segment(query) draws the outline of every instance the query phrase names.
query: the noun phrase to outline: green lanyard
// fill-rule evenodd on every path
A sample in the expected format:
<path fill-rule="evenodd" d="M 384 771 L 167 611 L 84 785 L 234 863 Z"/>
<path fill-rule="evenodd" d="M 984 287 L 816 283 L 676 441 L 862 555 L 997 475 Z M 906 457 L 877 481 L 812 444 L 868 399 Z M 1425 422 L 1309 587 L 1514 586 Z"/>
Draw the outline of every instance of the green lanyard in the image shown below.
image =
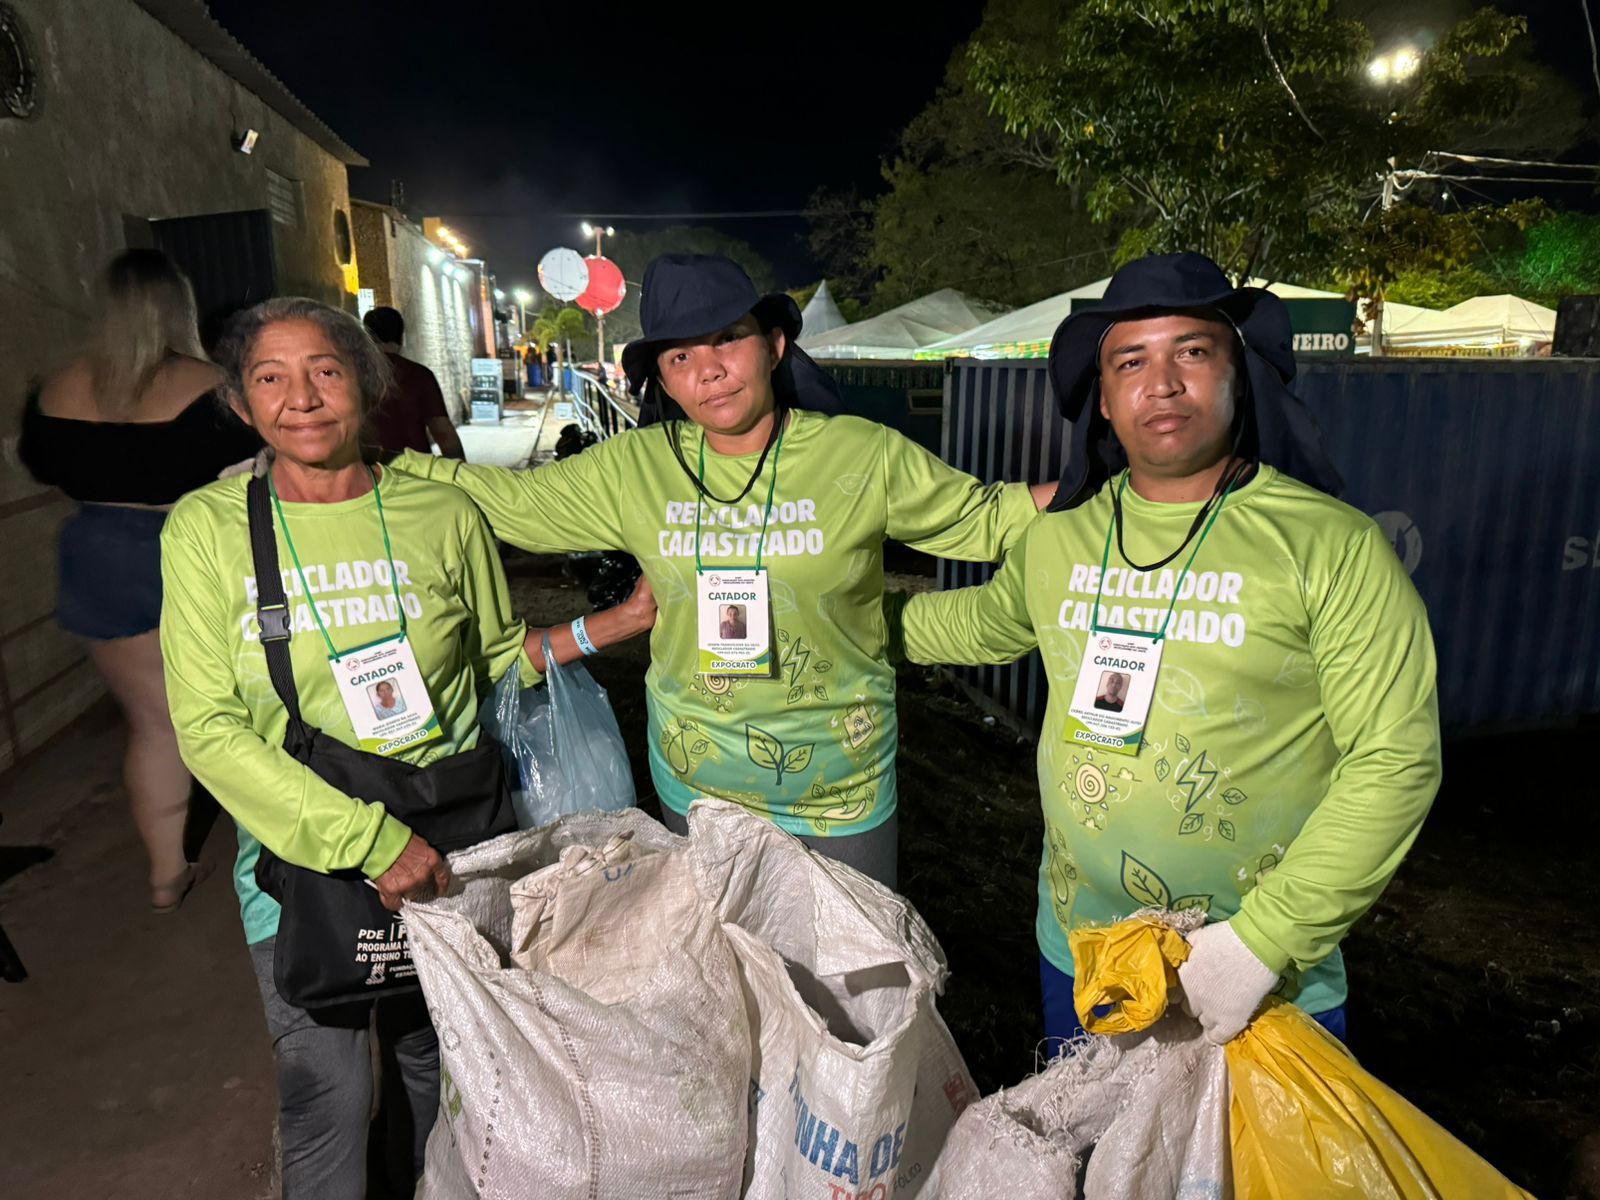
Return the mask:
<path fill-rule="evenodd" d="M 760 536 L 758 541 L 755 570 L 760 572 L 765 538 L 772 510 L 784 431 L 780 430 L 773 452 L 772 463 L 772 472 Z M 703 495 L 696 494 L 696 541 L 695 545 L 697 573 L 705 571 L 701 558 L 701 523 L 703 508 Z M 703 431 L 699 450 L 698 479 L 703 493 L 705 449 L 705 436 Z M 784 419 L 780 412 L 778 420 Z"/>
<path fill-rule="evenodd" d="M 268 475 L 269 487 L 276 515 L 311 612 L 328 648 L 330 660 L 339 661 L 341 656 L 334 646 L 310 592 L 309 585 L 298 557 L 270 469 Z M 406 613 L 400 596 L 390 540 L 386 524 L 378 481 L 368 465 L 367 472 L 371 481 L 386 553 L 391 569 L 391 583 L 397 603 L 401 641 L 405 638 L 407 631 Z"/>
<path fill-rule="evenodd" d="M 1154 641 L 1158 643 L 1164 640 L 1183 583 L 1207 535 L 1219 516 L 1238 476 L 1230 481 L 1215 509 L 1205 524 L 1195 545 L 1179 575 L 1174 590 L 1173 597 L 1159 631 L 1155 634 Z M 1108 528 L 1097 590 L 1095 605 L 1091 615 L 1091 628 L 1096 634 L 1105 630 L 1098 623 L 1102 604 L 1103 586 L 1113 534 L 1116 523 L 1114 517 Z M 1117 496 L 1119 504 L 1125 492 L 1131 472 L 1124 472 Z"/>

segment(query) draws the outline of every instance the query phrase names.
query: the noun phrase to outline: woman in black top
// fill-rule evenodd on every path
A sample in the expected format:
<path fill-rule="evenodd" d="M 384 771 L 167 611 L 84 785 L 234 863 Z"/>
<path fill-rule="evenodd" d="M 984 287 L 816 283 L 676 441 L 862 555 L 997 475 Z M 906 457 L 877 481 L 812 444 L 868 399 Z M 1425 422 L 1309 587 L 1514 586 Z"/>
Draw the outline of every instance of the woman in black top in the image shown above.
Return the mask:
<path fill-rule="evenodd" d="M 59 488 L 79 504 L 60 532 L 57 620 L 64 629 L 87 639 L 90 658 L 129 722 L 124 778 L 133 817 L 150 859 L 151 906 L 158 912 L 174 911 L 197 879 L 195 868 L 184 859 L 183 836 L 191 779 L 180 758 L 168 712 L 158 635 L 161 598 L 159 534 L 167 512 L 182 494 L 216 478 L 227 466 L 252 457 L 260 441 L 220 404 L 213 392 L 224 378 L 201 349 L 192 287 L 173 262 L 157 250 L 127 250 L 107 270 L 96 332 L 78 356 L 27 400 L 19 454 L 38 482 Z"/>

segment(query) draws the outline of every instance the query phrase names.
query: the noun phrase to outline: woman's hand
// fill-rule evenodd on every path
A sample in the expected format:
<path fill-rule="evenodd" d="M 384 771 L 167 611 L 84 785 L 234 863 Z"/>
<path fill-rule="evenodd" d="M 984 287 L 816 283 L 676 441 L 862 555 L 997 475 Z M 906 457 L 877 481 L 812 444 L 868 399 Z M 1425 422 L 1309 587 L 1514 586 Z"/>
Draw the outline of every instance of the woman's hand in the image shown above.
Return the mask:
<path fill-rule="evenodd" d="M 433 899 L 447 891 L 452 879 L 448 862 L 422 838 L 413 833 L 397 860 L 382 874 L 372 881 L 385 907 L 391 911 L 399 911 L 402 900 L 423 901 Z"/>
<path fill-rule="evenodd" d="M 657 618 L 658 612 L 652 589 L 647 577 L 642 572 L 629 596 L 618 608 L 627 616 L 631 631 L 624 636 L 634 636 L 651 630 Z"/>
<path fill-rule="evenodd" d="M 646 577 L 641 575 L 629 597 L 621 605 L 588 615 L 585 619 L 585 632 L 597 651 L 650 631 L 656 622 L 657 608 L 653 593 Z M 583 657 L 570 625 L 559 625 L 544 629 L 529 629 L 523 646 L 528 659 L 541 674 L 548 672 L 542 644 L 545 634 L 549 635 L 553 655 L 558 664 L 567 664 Z"/>

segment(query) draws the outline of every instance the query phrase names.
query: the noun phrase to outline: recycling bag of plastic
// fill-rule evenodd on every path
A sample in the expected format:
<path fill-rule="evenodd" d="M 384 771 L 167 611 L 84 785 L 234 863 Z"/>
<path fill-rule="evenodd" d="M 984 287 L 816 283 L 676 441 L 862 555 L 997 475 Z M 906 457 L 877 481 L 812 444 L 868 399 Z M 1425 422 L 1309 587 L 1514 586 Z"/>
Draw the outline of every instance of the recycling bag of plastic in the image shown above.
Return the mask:
<path fill-rule="evenodd" d="M 1525 1198 L 1529 1196 L 1410 1103 L 1362 1068 L 1342 1044 L 1297 1007 L 1273 998 L 1242 1034 L 1221 1048 L 1229 1079 L 1232 1194 L 1245 1200 L 1409 1200 Z M 1176 967 L 1186 959 L 1189 945 L 1169 927 L 1163 914 L 1139 915 L 1109 928 L 1077 931 L 1070 936 L 1081 992 L 1074 1000 L 1089 1032 L 1111 1032 L 1159 1017 L 1157 998 L 1176 982 Z M 1110 1004 L 1113 1011 L 1097 1017 L 1094 1007 Z"/>
<path fill-rule="evenodd" d="M 540 830 L 511 833 L 451 857 L 455 882 L 446 897 L 404 908 L 414 957 L 440 1047 L 440 1111 L 428 1141 L 421 1200 L 593 1200 L 597 1197 L 694 1197 L 698 1200 L 732 1200 L 739 1195 L 745 1163 L 751 1039 L 736 959 L 715 915 L 701 897 L 687 843 L 636 810 L 572 815 Z"/>
<path fill-rule="evenodd" d="M 545 685 L 522 689 L 515 664 L 499 681 L 480 712 L 480 725 L 503 744 L 516 781 L 512 799 L 519 829 L 541 828 L 561 817 L 584 811 L 615 811 L 634 806 L 636 795 L 624 741 L 606 692 L 579 661 L 562 666 L 555 661 L 547 634 L 543 646 L 547 667 Z"/>

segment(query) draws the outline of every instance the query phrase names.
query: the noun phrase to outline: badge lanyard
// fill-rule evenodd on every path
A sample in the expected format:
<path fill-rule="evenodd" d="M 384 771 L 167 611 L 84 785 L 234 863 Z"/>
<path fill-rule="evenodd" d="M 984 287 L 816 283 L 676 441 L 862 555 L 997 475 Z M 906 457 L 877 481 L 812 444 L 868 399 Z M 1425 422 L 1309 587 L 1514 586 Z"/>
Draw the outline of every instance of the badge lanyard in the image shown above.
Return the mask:
<path fill-rule="evenodd" d="M 341 652 L 335 647 L 314 600 L 275 487 L 269 472 L 269 488 L 275 513 L 311 613 L 327 647 L 329 667 L 361 750 L 388 756 L 443 736 L 428 690 L 428 686 L 408 638 L 408 622 L 399 586 L 378 480 L 367 467 L 389 566 L 390 580 L 395 600 L 400 633 Z"/>
<path fill-rule="evenodd" d="M 765 543 L 773 509 L 784 433 L 780 427 L 776 439 L 768 444 L 772 452 L 771 476 L 756 551 L 754 569 L 704 566 L 702 548 L 704 498 L 705 440 L 703 432 L 700 446 L 696 503 L 695 548 L 698 640 L 698 674 L 705 677 L 728 676 L 772 676 L 774 669 L 771 642 L 770 586 L 763 564 Z M 759 464 L 742 494 L 748 494 L 763 467 Z"/>
<path fill-rule="evenodd" d="M 1240 473 L 1233 473 L 1213 505 L 1210 501 L 1191 528 L 1189 538 L 1200 533 L 1174 584 L 1172 599 L 1158 629 L 1153 631 L 1117 628 L 1101 623 L 1104 583 L 1113 535 L 1120 535 L 1121 500 L 1132 473 L 1125 473 L 1113 497 L 1114 514 L 1107 531 L 1090 629 L 1069 707 L 1064 738 L 1069 742 L 1094 747 L 1116 754 L 1137 755 L 1142 744 L 1164 649 L 1164 642 L 1183 584 L 1210 531 L 1220 515 Z M 1182 545 L 1156 567 L 1172 561 L 1184 549 Z"/>
<path fill-rule="evenodd" d="M 312 614 L 328 648 L 330 661 L 338 662 L 343 657 L 333 644 L 315 603 L 310 602 L 311 593 L 286 520 L 270 469 L 268 475 L 269 487 L 279 526 L 283 531 L 286 544 Z M 386 553 L 391 569 L 391 583 L 396 601 L 400 628 L 399 639 L 404 640 L 407 633 L 407 618 L 398 588 L 398 580 L 392 555 L 392 548 L 384 516 L 380 488 L 369 465 L 366 471 L 371 481 Z"/>
<path fill-rule="evenodd" d="M 1199 538 L 1180 572 L 1174 587 L 1173 598 L 1159 630 L 1152 639 L 1158 643 L 1164 640 L 1183 583 L 1208 534 L 1219 516 L 1238 478 L 1236 473 L 1227 485 L 1213 511 L 1201 530 Z M 1094 609 L 1091 614 L 1091 628 L 1094 633 L 1105 632 L 1109 629 L 1098 624 L 1102 606 L 1103 586 L 1113 535 L 1117 528 L 1115 515 L 1107 531 Z M 1116 496 L 1118 509 L 1132 472 L 1125 472 Z M 1164 561 L 1170 562 L 1173 555 Z M 1128 557 L 1123 553 L 1124 561 Z"/>

